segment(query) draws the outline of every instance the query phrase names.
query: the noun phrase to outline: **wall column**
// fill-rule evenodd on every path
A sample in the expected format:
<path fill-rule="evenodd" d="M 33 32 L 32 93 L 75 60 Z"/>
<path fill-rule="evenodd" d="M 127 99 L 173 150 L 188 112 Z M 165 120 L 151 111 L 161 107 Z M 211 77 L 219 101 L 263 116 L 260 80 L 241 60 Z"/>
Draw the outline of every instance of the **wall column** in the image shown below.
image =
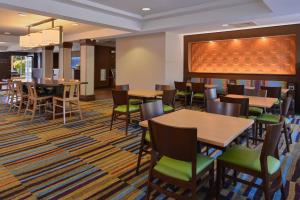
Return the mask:
<path fill-rule="evenodd" d="M 43 47 L 42 52 L 42 68 L 43 78 L 52 78 L 53 74 L 53 52 L 54 46 L 46 46 L 48 47 Z"/>
<path fill-rule="evenodd" d="M 80 41 L 80 81 L 83 83 L 83 82 L 87 82 L 87 84 L 83 84 L 81 86 L 80 95 L 80 99 L 83 100 L 93 100 L 95 99 L 94 90 L 94 78 L 95 58 L 95 42 L 94 42 L 90 40 L 84 40 Z"/>
<path fill-rule="evenodd" d="M 65 78 L 63 79 L 68 80 L 73 79 L 71 64 L 71 60 L 72 54 L 71 56 L 72 50 L 72 45 L 74 45 L 70 42 L 65 42 L 60 46 L 59 51 L 59 79 Z"/>

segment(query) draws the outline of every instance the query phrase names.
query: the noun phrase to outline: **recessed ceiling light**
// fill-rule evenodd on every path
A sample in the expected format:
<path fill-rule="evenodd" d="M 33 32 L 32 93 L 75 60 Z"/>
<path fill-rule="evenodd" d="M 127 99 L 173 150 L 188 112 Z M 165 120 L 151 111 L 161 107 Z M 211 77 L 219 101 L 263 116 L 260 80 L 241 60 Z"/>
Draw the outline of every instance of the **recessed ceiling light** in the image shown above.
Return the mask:
<path fill-rule="evenodd" d="M 26 14 L 22 13 L 18 13 L 19 16 L 23 17 L 28 16 Z"/>
<path fill-rule="evenodd" d="M 74 26 L 78 26 L 80 24 L 76 23 L 71 24 Z"/>
<path fill-rule="evenodd" d="M 12 33 L 8 32 L 4 32 L 5 35 L 10 35 Z"/>
<path fill-rule="evenodd" d="M 151 11 L 151 8 L 147 7 L 145 7 L 141 9 L 143 10 L 141 11 Z"/>
<path fill-rule="evenodd" d="M 222 24 L 223 27 L 225 27 L 229 26 L 229 24 Z"/>

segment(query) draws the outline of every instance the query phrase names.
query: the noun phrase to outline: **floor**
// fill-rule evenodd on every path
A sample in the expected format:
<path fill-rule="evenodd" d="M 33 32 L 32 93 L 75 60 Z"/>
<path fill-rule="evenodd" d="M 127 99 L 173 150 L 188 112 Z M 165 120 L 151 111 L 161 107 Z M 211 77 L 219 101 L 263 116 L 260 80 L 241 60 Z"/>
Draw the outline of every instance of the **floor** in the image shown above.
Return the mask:
<path fill-rule="evenodd" d="M 140 128 L 135 125 L 130 126 L 128 137 L 124 133 L 124 123 L 118 121 L 113 125 L 113 130 L 109 132 L 109 124 L 112 105 L 111 99 L 104 99 L 104 96 L 99 96 L 102 100 L 81 103 L 85 120 L 79 121 L 77 116 L 70 117 L 68 124 L 63 125 L 62 119 L 52 120 L 46 120 L 46 116 L 37 117 L 33 122 L 29 120 L 30 116 L 18 115 L 12 112 L 8 114 L 6 105 L 0 104 L 0 199 L 131 199 L 144 199 L 147 188 L 147 169 L 149 165 L 149 155 L 143 156 L 140 174 L 136 175 L 135 171 L 140 140 L 141 132 Z M 286 189 L 289 193 L 288 199 L 300 199 L 300 152 L 299 133 L 300 117 L 295 116 L 293 120 L 293 139 L 295 143 L 292 147 L 292 152 L 281 156 L 282 167 Z M 228 180 L 221 192 L 223 199 L 263 199 L 262 192 L 250 187 L 239 184 L 233 186 Z M 206 199 L 207 188 L 203 187 L 199 194 L 199 199 Z M 155 199 L 166 199 L 164 195 L 154 191 L 151 196 Z M 238 174 L 243 178 L 259 183 L 262 181 L 243 174 Z M 211 148 L 210 155 L 215 158 L 221 153 Z M 281 152 L 285 152 L 284 142 L 280 142 Z M 280 192 L 276 192 L 274 199 L 280 199 Z M 178 192 L 176 188 L 165 186 Z"/>

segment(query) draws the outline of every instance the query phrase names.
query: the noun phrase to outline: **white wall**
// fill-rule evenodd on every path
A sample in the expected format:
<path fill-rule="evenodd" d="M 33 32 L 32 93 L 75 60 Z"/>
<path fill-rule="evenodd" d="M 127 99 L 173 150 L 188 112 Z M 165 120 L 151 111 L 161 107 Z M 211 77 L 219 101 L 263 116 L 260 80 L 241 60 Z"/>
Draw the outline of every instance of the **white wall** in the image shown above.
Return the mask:
<path fill-rule="evenodd" d="M 116 42 L 116 84 L 129 84 L 131 89 L 154 89 L 155 84 L 173 84 L 174 80 L 178 80 L 179 81 L 183 79 L 183 50 L 182 37 L 172 33 L 159 33 L 157 34 L 152 34 L 140 36 L 136 36 L 118 39 Z"/>

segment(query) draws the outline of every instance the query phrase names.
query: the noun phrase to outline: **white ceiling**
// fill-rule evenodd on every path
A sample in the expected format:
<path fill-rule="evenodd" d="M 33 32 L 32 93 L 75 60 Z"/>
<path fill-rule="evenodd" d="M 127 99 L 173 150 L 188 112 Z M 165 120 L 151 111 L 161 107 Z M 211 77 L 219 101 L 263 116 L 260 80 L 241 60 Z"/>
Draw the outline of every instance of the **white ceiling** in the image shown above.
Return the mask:
<path fill-rule="evenodd" d="M 0 0 L 0 9 L 17 10 L 10 13 L 5 13 L 0 10 L 0 33 L 6 30 L 10 30 L 16 35 L 26 32 L 26 28 L 24 26 L 35 21 L 30 19 L 30 15 L 26 19 L 21 19 L 15 14 L 19 12 L 34 13 L 34 15 L 53 17 L 61 20 L 64 24 L 67 37 L 64 37 L 69 41 L 88 38 L 115 38 L 125 36 L 151 33 L 162 32 L 175 32 L 179 34 L 187 34 L 237 29 L 238 27 L 230 25 L 225 27 L 223 24 L 234 24 L 252 22 L 256 23 L 255 27 L 300 23 L 300 0 L 41 0 L 28 0 L 24 1 L 16 0 Z M 150 7 L 152 10 L 148 12 L 141 12 L 142 7 Z M 82 25 L 76 27 L 71 25 L 74 20 Z"/>

